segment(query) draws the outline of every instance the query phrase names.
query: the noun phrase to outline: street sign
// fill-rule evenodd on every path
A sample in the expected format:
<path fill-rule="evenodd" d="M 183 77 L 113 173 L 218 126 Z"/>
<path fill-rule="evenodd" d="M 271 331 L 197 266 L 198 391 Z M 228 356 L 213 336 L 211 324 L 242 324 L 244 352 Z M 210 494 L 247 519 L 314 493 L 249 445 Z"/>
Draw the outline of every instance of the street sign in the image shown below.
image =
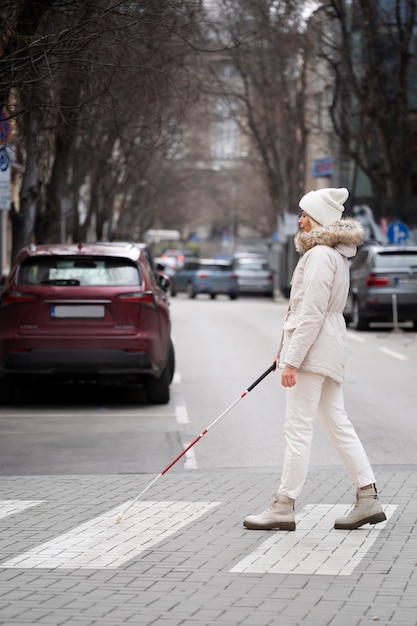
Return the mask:
<path fill-rule="evenodd" d="M 9 140 L 11 132 L 11 126 L 10 121 L 7 117 L 7 115 L 3 112 L 0 116 L 0 144 L 4 144 L 5 143 Z"/>
<path fill-rule="evenodd" d="M 0 146 L 0 210 L 9 210 L 11 201 L 11 166 L 10 159 L 7 148 L 3 146 Z"/>
<path fill-rule="evenodd" d="M 312 176 L 316 178 L 323 177 L 330 177 L 333 173 L 333 161 L 331 157 L 328 157 L 315 160 L 313 164 Z"/>
<path fill-rule="evenodd" d="M 397 221 L 389 225 L 387 232 L 387 236 L 390 243 L 398 245 L 404 243 L 408 239 L 409 235 L 409 230 L 407 226 L 403 222 Z"/>
<path fill-rule="evenodd" d="M 11 169 L 10 160 L 7 148 L 3 146 L 0 146 L 0 210 L 10 210 L 11 200 Z"/>

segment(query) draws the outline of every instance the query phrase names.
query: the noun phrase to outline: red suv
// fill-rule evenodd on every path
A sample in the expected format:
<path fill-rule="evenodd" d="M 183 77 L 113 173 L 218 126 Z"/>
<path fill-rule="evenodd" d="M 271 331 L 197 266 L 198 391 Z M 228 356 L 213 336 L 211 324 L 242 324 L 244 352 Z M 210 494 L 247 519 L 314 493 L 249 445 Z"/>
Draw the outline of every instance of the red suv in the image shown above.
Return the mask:
<path fill-rule="evenodd" d="M 60 244 L 25 247 L 19 254 L 4 285 L 0 301 L 0 401 L 12 400 L 16 385 L 35 382 L 106 381 L 145 386 L 148 403 L 165 404 L 170 400 L 169 387 L 174 373 L 175 359 L 170 333 L 171 328 L 169 306 L 166 291 L 169 286 L 169 279 L 155 275 L 147 247 L 139 245 L 104 243 L 71 245 Z"/>

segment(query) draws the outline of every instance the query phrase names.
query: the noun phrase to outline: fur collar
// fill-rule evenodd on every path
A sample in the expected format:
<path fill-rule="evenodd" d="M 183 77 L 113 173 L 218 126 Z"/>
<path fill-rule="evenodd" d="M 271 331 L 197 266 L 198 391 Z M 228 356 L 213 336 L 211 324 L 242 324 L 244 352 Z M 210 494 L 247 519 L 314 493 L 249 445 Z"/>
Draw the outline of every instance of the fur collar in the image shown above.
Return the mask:
<path fill-rule="evenodd" d="M 346 218 L 332 223 L 326 226 L 321 226 L 308 232 L 298 232 L 295 237 L 295 246 L 297 251 L 301 256 L 314 247 L 318 245 L 325 245 L 335 248 L 342 248 L 353 249 L 353 254 L 346 254 L 340 250 L 347 256 L 353 256 L 356 252 L 356 248 L 362 244 L 364 233 L 363 228 L 359 221 L 352 218 Z"/>

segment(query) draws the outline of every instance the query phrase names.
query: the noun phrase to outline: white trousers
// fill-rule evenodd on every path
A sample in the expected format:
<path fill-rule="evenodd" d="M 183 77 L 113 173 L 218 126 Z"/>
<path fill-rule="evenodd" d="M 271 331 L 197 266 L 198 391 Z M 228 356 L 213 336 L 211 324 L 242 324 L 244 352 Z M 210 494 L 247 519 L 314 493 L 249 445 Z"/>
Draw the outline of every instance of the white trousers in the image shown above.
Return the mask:
<path fill-rule="evenodd" d="M 336 450 L 357 488 L 376 482 L 369 460 L 356 432 L 345 411 L 344 405 L 342 385 L 330 378 L 316 373 L 297 371 L 297 385 L 287 389 L 287 402 L 284 432 L 286 447 L 281 482 L 278 493 L 295 499 L 300 495 L 307 476 L 313 432 L 314 419 L 317 416 L 324 431 Z"/>

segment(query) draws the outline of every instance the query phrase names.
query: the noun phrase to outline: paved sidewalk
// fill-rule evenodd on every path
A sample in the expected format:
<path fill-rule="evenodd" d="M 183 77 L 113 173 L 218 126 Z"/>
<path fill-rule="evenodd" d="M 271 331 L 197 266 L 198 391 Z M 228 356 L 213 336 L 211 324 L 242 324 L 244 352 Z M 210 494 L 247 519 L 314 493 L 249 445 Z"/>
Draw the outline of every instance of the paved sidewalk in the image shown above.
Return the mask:
<path fill-rule="evenodd" d="M 381 499 L 387 512 L 388 522 L 348 532 L 333 530 L 333 520 L 353 502 L 354 490 L 341 467 L 311 467 L 305 490 L 296 508 L 297 532 L 245 530 L 241 522 L 246 514 L 260 512 L 269 502 L 276 486 L 276 478 L 267 470 L 172 471 L 159 479 L 117 525 L 113 517 L 155 477 L 151 475 L 3 477 L 0 484 L 0 625 L 15 626 L 31 625 L 118 626 L 123 624 L 170 626 L 269 626 L 364 626 L 372 625 L 417 626 L 417 495 L 417 466 L 375 467 Z"/>

